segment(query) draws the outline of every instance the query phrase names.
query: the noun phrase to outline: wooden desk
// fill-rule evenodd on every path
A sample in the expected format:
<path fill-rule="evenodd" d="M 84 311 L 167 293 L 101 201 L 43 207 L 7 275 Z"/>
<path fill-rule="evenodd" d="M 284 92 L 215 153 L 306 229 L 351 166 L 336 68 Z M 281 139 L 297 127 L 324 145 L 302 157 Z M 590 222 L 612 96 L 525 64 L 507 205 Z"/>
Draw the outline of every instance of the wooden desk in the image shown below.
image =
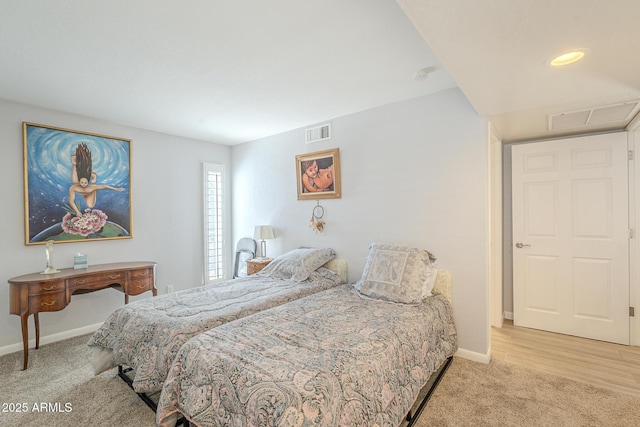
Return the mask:
<path fill-rule="evenodd" d="M 21 316 L 24 356 L 23 370 L 27 370 L 28 362 L 28 325 L 27 321 L 30 314 L 34 315 L 36 339 L 35 349 L 39 349 L 39 312 L 63 310 L 70 303 L 71 295 L 92 292 L 103 289 L 113 288 L 125 293 L 125 305 L 129 302 L 129 295 L 137 295 L 147 291 L 152 291 L 153 295 L 157 296 L 157 290 L 155 286 L 155 262 L 126 262 L 90 266 L 85 269 L 62 268 L 58 273 L 46 274 L 34 273 L 16 277 L 8 280 L 10 287 L 10 313 Z"/>

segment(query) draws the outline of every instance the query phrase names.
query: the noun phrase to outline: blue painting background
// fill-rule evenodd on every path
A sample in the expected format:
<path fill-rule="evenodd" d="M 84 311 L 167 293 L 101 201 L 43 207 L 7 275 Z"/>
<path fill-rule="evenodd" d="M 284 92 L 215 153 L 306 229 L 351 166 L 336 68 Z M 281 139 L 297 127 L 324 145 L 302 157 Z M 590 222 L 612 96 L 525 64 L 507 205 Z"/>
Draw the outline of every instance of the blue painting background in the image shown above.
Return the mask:
<path fill-rule="evenodd" d="M 91 152 L 93 170 L 97 175 L 97 184 L 107 185 L 124 188 L 123 193 L 106 189 L 97 191 L 97 199 L 94 208 L 103 211 L 108 217 L 108 221 L 121 228 L 124 235 L 130 235 L 130 146 L 129 141 L 120 140 L 30 125 L 26 125 L 27 150 L 28 204 L 29 242 L 39 242 L 51 238 L 52 230 L 61 229 L 60 225 L 69 205 L 68 192 L 71 185 L 71 155 L 75 153 L 77 145 L 84 142 Z M 81 212 L 86 208 L 82 195 L 76 195 L 76 201 L 80 203 Z M 86 238 L 77 235 L 78 240 Z M 88 236 L 95 238 L 101 236 Z"/>

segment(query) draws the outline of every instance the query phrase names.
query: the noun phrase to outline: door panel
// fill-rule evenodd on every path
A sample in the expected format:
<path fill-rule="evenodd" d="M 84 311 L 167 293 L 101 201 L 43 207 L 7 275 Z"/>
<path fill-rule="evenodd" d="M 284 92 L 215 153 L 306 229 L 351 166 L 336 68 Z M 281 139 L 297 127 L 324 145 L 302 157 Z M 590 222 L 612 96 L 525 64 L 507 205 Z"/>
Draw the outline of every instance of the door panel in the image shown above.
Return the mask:
<path fill-rule="evenodd" d="M 558 314 L 559 310 L 558 303 L 558 266 L 559 258 L 553 256 L 525 255 L 526 268 L 524 280 L 526 284 L 526 305 L 529 310 L 541 311 L 552 314 Z"/>
<path fill-rule="evenodd" d="M 605 320 L 612 318 L 610 298 L 612 291 L 612 260 L 604 259 L 574 258 L 573 263 L 573 276 L 574 280 L 573 285 L 574 315 L 592 319 Z"/>
<path fill-rule="evenodd" d="M 626 133 L 618 133 L 517 145 L 512 148 L 513 233 L 514 243 L 522 243 L 513 249 L 514 283 L 514 324 L 534 328 L 625 344 L 629 344 L 629 316 L 628 172 Z"/>
<path fill-rule="evenodd" d="M 574 239 L 581 239 L 586 242 L 591 239 L 602 239 L 611 240 L 614 238 L 613 233 L 613 191 L 611 178 L 604 178 L 606 179 L 577 180 L 573 182 L 573 195 L 572 218 L 574 229 Z M 584 214 L 585 210 L 590 210 L 589 215 Z"/>
<path fill-rule="evenodd" d="M 526 234 L 530 237 L 536 237 L 557 238 L 559 215 L 559 199 L 557 182 L 530 182 L 523 185 L 525 194 L 524 201 Z"/>

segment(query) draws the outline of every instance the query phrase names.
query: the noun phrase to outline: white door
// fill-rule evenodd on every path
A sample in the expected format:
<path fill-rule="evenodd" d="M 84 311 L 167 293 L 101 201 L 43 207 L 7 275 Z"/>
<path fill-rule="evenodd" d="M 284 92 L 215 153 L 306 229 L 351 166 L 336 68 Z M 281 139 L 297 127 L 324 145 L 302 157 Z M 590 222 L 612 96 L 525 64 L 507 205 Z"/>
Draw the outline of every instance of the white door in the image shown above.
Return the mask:
<path fill-rule="evenodd" d="M 628 157 L 626 132 L 516 145 L 512 146 L 513 260 L 514 325 L 516 325 L 629 345 L 629 237 L 628 208 Z"/>

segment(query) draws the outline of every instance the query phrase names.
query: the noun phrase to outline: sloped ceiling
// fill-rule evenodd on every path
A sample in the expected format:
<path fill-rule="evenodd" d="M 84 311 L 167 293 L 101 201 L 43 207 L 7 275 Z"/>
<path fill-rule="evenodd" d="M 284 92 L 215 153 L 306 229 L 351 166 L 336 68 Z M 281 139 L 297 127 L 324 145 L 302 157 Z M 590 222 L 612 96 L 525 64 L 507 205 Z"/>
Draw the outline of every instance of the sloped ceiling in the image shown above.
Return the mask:
<path fill-rule="evenodd" d="M 0 98 L 97 118 L 111 122 L 224 144 L 235 144 L 318 123 L 351 113 L 435 92 L 456 86 L 397 3 L 392 0 L 330 0 L 318 1 L 280 0 L 191 0 L 187 1 L 125 0 L 95 1 L 78 0 L 52 1 L 3 0 L 0 11 Z M 414 80 L 414 72 L 425 67 L 433 71 L 423 80 Z"/>
<path fill-rule="evenodd" d="M 397 0 L 436 55 L 478 112 L 491 120 L 505 141 L 517 141 L 624 128 L 638 111 L 622 120 L 611 120 L 591 125 L 549 130 L 549 116 L 616 105 L 640 100 L 640 0 Z M 574 48 L 589 48 L 590 52 L 580 62 L 560 68 L 549 67 L 548 59 Z"/>

